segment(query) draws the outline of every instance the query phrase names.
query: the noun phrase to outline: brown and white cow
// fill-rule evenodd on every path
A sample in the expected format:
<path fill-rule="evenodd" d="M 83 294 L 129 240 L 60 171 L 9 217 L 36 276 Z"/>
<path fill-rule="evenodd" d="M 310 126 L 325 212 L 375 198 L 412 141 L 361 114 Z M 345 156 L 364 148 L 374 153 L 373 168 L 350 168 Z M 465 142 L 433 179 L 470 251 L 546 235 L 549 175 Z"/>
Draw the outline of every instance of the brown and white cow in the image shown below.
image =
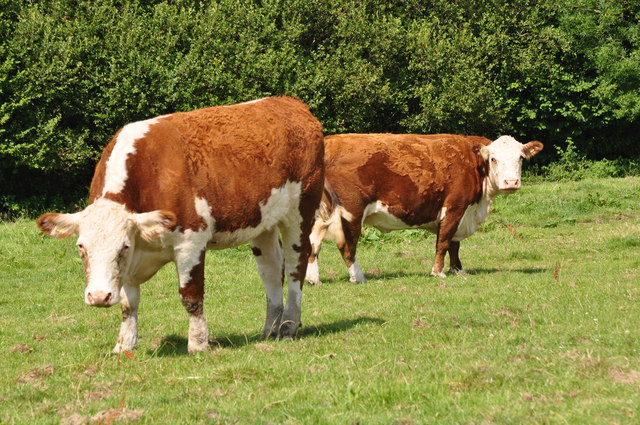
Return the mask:
<path fill-rule="evenodd" d="M 313 253 L 309 258 L 306 280 L 313 284 L 320 283 L 317 256 L 325 236 L 335 241 L 349 270 L 350 282 L 365 282 L 365 277 L 356 260 L 356 248 L 362 225 L 369 224 L 384 232 L 410 228 L 423 228 L 437 235 L 435 259 L 431 274 L 445 278 L 443 270 L 445 253 L 449 252 L 452 273 L 464 272 L 459 257 L 460 241 L 473 234 L 486 217 L 493 199 L 500 194 L 510 194 L 521 188 L 521 158 L 530 158 L 542 149 L 543 145 L 536 141 L 522 145 L 510 136 L 503 136 L 494 141 L 481 137 L 444 134 L 433 135 L 393 134 L 346 134 L 325 137 L 326 180 L 323 200 L 311 236 Z"/>
<path fill-rule="evenodd" d="M 192 353 L 208 349 L 208 333 L 203 309 L 205 249 L 222 249 L 250 242 L 266 292 L 267 314 L 262 336 L 294 337 L 300 324 L 302 285 L 310 252 L 309 234 L 321 198 L 324 178 L 323 159 L 323 137 L 321 125 L 301 100 L 288 97 L 273 97 L 231 106 L 223 106 L 172 114 L 126 125 L 110 141 L 97 165 L 90 189 L 89 205 L 82 211 L 72 214 L 46 213 L 36 221 L 44 232 L 55 237 L 66 237 L 78 234 L 77 244 L 86 274 L 85 302 L 91 306 L 108 307 L 121 302 L 123 320 L 114 352 L 131 350 L 137 343 L 137 314 L 140 297 L 140 284 L 148 280 L 167 262 L 176 262 L 181 300 L 189 315 L 188 351 Z M 283 306 L 283 282 L 285 272 L 288 279 L 287 304 Z"/>

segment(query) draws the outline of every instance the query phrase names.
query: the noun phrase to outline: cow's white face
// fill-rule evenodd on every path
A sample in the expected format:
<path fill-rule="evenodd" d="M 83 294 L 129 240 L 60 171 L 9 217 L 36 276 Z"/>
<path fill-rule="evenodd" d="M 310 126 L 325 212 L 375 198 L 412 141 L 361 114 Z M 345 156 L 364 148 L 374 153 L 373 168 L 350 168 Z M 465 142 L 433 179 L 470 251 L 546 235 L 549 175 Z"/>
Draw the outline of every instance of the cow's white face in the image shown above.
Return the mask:
<path fill-rule="evenodd" d="M 521 176 L 522 158 L 528 159 L 541 151 L 543 147 L 542 143 L 536 141 L 530 142 L 524 145 L 518 142 L 512 136 L 502 136 L 489 145 L 481 149 L 481 154 L 489 162 L 489 184 L 493 191 L 498 191 L 503 194 L 510 194 L 521 188 Z"/>
<path fill-rule="evenodd" d="M 148 241 L 161 235 L 174 226 L 176 221 L 175 215 L 167 211 L 156 211 L 138 214 L 127 211 L 124 205 L 105 199 L 99 199 L 79 213 L 71 214 L 63 214 L 51 213 L 45 214 L 38 219 L 38 225 L 46 233 L 55 237 L 67 237 L 78 233 L 77 245 L 84 265 L 86 277 L 85 302 L 91 306 L 108 307 L 120 302 L 120 290 L 129 277 L 135 262 L 136 244 L 144 240 Z"/>

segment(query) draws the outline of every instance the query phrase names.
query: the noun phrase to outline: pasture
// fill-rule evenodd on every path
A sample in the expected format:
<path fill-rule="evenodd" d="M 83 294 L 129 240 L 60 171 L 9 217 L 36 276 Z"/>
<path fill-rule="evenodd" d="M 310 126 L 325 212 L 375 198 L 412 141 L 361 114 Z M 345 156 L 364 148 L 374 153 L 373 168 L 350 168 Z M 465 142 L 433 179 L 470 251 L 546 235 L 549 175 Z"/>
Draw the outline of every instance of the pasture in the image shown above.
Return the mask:
<path fill-rule="evenodd" d="M 461 244 L 462 265 L 476 273 L 439 279 L 430 276 L 436 238 L 417 230 L 382 234 L 367 229 L 359 246 L 358 259 L 369 281 L 360 285 L 351 284 L 334 244 L 326 243 L 320 257 L 321 286 L 305 285 L 301 333 L 296 341 L 260 341 L 258 337 L 265 316 L 264 292 L 249 247 L 207 253 L 205 309 L 213 348 L 206 354 L 187 356 L 187 315 L 179 300 L 175 267 L 169 264 L 142 288 L 139 347 L 130 356 L 109 354 L 119 331 L 120 308 L 98 309 L 83 305 L 84 274 L 73 240 L 55 240 L 40 234 L 33 221 L 0 223 L 0 342 L 0 422 L 8 424 L 75 424 L 100 423 L 181 424 L 626 424 L 640 421 L 640 177 L 620 179 L 589 179 L 577 182 L 526 182 L 518 194 L 497 199 L 492 213 L 479 231 Z"/>

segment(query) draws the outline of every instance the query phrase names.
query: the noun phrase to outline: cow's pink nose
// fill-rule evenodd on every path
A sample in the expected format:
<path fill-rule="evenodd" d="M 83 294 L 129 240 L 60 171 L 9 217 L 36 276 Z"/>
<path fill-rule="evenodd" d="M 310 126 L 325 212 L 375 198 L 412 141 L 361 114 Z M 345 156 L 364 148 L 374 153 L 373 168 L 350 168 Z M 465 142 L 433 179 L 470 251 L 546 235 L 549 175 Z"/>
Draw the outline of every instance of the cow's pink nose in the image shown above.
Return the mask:
<path fill-rule="evenodd" d="M 107 307 L 111 306 L 112 294 L 111 292 L 97 291 L 87 293 L 87 298 L 90 305 L 94 306 L 103 307 Z"/>
<path fill-rule="evenodd" d="M 514 189 L 519 189 L 520 187 L 520 180 L 518 179 L 505 179 L 504 181 L 504 185 L 503 189 L 507 190 Z"/>

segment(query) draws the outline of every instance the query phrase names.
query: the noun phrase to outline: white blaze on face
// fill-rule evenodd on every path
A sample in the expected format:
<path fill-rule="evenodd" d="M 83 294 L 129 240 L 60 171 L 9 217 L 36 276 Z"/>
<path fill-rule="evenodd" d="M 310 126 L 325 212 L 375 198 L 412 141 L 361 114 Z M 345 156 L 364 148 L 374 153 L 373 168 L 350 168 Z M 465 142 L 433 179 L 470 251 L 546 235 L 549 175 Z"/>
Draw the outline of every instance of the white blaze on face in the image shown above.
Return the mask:
<path fill-rule="evenodd" d="M 87 280 L 87 286 L 85 292 L 85 303 L 92 305 L 108 306 L 118 303 L 120 298 L 120 289 L 127 272 L 128 259 L 134 248 L 135 237 L 135 228 L 130 214 L 123 205 L 106 199 L 100 198 L 82 212 L 82 217 L 79 223 L 79 235 L 77 243 L 84 262 Z"/>
<path fill-rule="evenodd" d="M 144 137 L 152 125 L 158 122 L 162 117 L 157 117 L 149 120 L 132 123 L 124 126 L 118 135 L 115 145 L 109 158 L 106 164 L 105 179 L 104 187 L 102 193 L 103 197 L 107 192 L 116 193 L 120 193 L 124 188 L 128 175 L 126 163 L 128 156 L 136 152 L 135 146 L 135 142 Z"/>
<path fill-rule="evenodd" d="M 502 136 L 491 143 L 487 148 L 490 152 L 489 163 L 490 168 L 489 175 L 490 185 L 499 190 L 507 193 L 514 192 L 521 188 L 521 171 L 523 155 L 523 145 L 510 136 Z"/>

